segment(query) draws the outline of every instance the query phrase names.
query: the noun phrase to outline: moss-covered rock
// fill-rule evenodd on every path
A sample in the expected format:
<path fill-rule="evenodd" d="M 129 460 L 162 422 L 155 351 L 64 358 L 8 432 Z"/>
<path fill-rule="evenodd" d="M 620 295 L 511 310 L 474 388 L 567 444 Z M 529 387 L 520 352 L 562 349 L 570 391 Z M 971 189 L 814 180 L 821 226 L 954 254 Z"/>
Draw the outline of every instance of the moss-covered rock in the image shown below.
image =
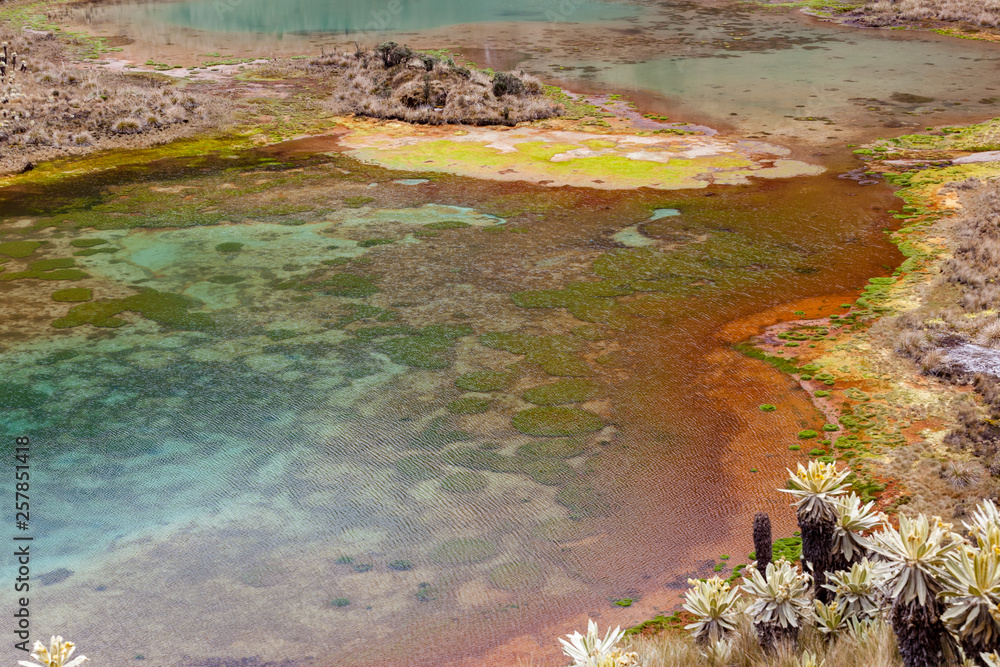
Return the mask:
<path fill-rule="evenodd" d="M 499 553 L 497 547 L 487 540 L 476 538 L 460 538 L 446 541 L 439 546 L 432 555 L 433 560 L 438 563 L 452 565 L 478 563 L 494 557 Z"/>
<path fill-rule="evenodd" d="M 577 408 L 555 407 L 539 407 L 522 411 L 516 414 L 513 419 L 513 427 L 524 434 L 548 437 L 581 435 L 600 430 L 604 425 L 602 418 L 597 414 Z"/>

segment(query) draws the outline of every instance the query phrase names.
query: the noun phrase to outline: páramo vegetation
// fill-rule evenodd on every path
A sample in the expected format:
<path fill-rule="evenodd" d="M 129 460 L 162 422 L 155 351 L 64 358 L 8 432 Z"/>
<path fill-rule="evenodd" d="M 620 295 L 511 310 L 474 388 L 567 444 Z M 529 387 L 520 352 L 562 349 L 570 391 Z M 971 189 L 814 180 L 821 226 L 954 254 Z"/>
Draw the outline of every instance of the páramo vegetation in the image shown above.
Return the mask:
<path fill-rule="evenodd" d="M 394 42 L 384 42 L 372 50 L 358 48 L 353 52 L 336 52 L 311 60 L 310 69 L 320 71 L 333 78 L 334 92 L 327 104 L 336 113 L 431 124 L 508 125 L 558 116 L 562 108 L 545 96 L 544 88 L 536 78 L 521 71 L 493 72 L 472 69 L 458 65 L 452 57 L 418 52 Z"/>
<path fill-rule="evenodd" d="M 870 0 L 861 7 L 848 13 L 856 22 L 873 27 L 885 27 L 925 21 L 938 21 L 966 23 L 984 27 L 1000 27 L 1000 0 Z"/>
<path fill-rule="evenodd" d="M 922 374 L 952 385 L 971 386 L 982 400 L 973 402 L 970 396 L 956 408 L 958 424 L 945 438 L 945 442 L 959 455 L 942 464 L 939 476 L 951 490 L 961 491 L 965 501 L 955 508 L 959 516 L 963 513 L 961 506 L 985 497 L 997 497 L 996 477 L 1000 475 L 1000 324 L 997 313 L 1000 302 L 1000 183 L 969 179 L 947 186 L 962 199 L 963 213 L 937 223 L 941 236 L 952 239 L 952 257 L 942 262 L 939 275 L 923 292 L 919 306 L 893 317 L 882 318 L 871 330 L 872 341 L 897 356 L 911 360 Z M 951 495 L 940 489 L 933 496 Z"/>
<path fill-rule="evenodd" d="M 148 75 L 134 75 L 105 71 L 77 69 L 71 66 L 63 43 L 50 32 L 18 30 L 0 24 L 0 173 L 24 171 L 39 161 L 88 152 L 98 148 L 132 148 L 149 146 L 190 134 L 208 125 L 213 117 L 213 103 L 201 96 L 180 91 L 168 80 Z"/>
<path fill-rule="evenodd" d="M 887 516 L 849 490 L 850 470 L 816 460 L 790 473 L 785 491 L 793 497 L 801 533 L 801 563 L 796 553 L 773 561 L 769 518 L 761 512 L 754 520 L 754 548 L 750 564 L 726 578 L 690 579 L 683 606 L 685 616 L 660 617 L 628 631 L 610 630 L 602 640 L 593 621 L 586 637 L 577 632 L 561 643 L 575 666 L 616 665 L 639 667 L 1000 667 L 1000 620 L 995 612 L 1000 601 L 1000 510 L 991 498 L 976 504 L 960 527 L 921 513 Z M 664 630 L 650 637 L 647 628 Z"/>

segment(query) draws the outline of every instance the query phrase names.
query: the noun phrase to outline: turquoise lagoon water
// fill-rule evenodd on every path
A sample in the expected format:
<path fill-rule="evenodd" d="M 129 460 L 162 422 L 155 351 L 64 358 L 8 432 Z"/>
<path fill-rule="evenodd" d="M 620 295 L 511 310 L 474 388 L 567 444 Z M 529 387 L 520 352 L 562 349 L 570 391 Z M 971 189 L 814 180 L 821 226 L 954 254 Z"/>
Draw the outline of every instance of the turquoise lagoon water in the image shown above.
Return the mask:
<path fill-rule="evenodd" d="M 290 660 L 304 664 L 484 664 L 516 657 L 495 651 L 507 641 L 541 659 L 558 660 L 553 638 L 587 615 L 626 625 L 668 609 L 688 576 L 713 569 L 712 553 L 742 543 L 746 520 L 760 507 L 772 510 L 778 530 L 792 530 L 776 493 L 787 457 L 772 446 L 815 416 L 787 381 L 708 342 L 722 324 L 792 298 L 851 290 L 897 257 L 880 232 L 887 194 L 830 176 L 695 193 L 561 191 L 432 175 L 418 188 L 387 172 L 336 157 L 260 163 L 251 156 L 241 163 L 213 157 L 70 181 L 60 192 L 4 193 L 4 237 L 48 241 L 31 256 L 5 264 L 68 257 L 89 276 L 78 282 L 21 279 L 2 283 L 7 315 L 0 369 L 4 435 L 32 435 L 35 553 L 34 626 L 73 636 L 91 658 L 108 665 L 133 665 L 137 655 L 156 664 L 211 665 Z M 121 312 L 119 326 L 52 327 L 82 307 L 51 302 L 51 292 L 67 285 L 91 286 L 99 303 L 138 294 L 176 295 L 143 312 Z M 580 435 L 553 438 L 532 421 L 542 410 L 571 415 Z M 570 309 L 541 307 L 531 300 L 580 282 L 601 287 L 574 297 Z M 97 241 L 110 251 L 83 255 L 69 241 Z M 726 462 L 736 454 L 762 471 L 752 476 Z M 780 403 L 785 411 L 761 418 L 760 402 Z M 24 319 L 37 321 L 36 328 L 10 333 Z"/>
<path fill-rule="evenodd" d="M 887 192 L 826 176 L 668 195 L 557 189 L 379 170 L 337 156 L 282 163 L 247 157 L 171 163 L 66 183 L 59 191 L 3 194 L 3 238 L 48 241 L 30 258 L 73 258 L 100 302 L 154 290 L 175 297 L 165 309 L 121 313 L 122 326 L 52 328 L 72 307 L 50 301 L 59 281 L 0 282 L 7 307 L 0 370 L 5 434 L 31 433 L 35 444 L 37 572 L 51 575 L 36 593 L 37 626 L 73 636 L 97 664 L 209 665 L 254 663 L 429 665 L 516 664 L 517 656 L 558 664 L 554 637 L 585 626 L 587 617 L 625 626 L 672 609 L 687 577 L 711 573 L 718 554 L 750 549 L 745 529 L 756 509 L 769 510 L 780 535 L 793 530 L 785 501 L 774 492 L 793 456 L 776 444 L 820 419 L 789 382 L 717 343 L 719 327 L 791 300 L 826 294 L 836 303 L 901 259 L 882 234 L 894 202 Z M 668 108 L 749 131 L 830 139 L 839 129 L 866 133 L 992 114 L 996 46 L 837 28 L 790 15 L 723 10 L 675 1 L 653 7 L 591 2 L 561 23 L 545 21 L 546 5 L 410 3 L 384 34 L 427 48 L 515 49 L 525 65 L 552 80 L 652 93 Z M 121 5 L 105 11 L 128 33 L 151 29 L 167 39 L 223 54 L 227 42 L 264 49 L 279 42 L 253 32 L 306 32 L 311 49 L 369 21 L 371 7 L 304 3 L 272 7 L 251 2 Z M 578 437 L 545 437 L 528 423 L 539 407 L 596 414 Z M 69 240 L 101 238 L 113 252 L 74 257 Z M 571 379 L 555 406 L 536 406 L 549 394 L 528 391 Z M 463 36 L 449 26 L 472 23 L 479 27 Z M 779 404 L 777 413 L 760 414 L 760 403 Z"/>
<path fill-rule="evenodd" d="M 524 0 L 507 1 L 493 0 L 472 3 L 452 0 L 392 0 L 382 3 L 358 3 L 347 0 L 297 0 L 279 5 L 261 0 L 192 0 L 183 2 L 157 4 L 125 11 L 145 22 L 211 31 L 271 35 L 322 33 L 347 36 L 370 35 L 424 30 L 459 24 L 475 24 L 514 21 L 542 22 L 565 20 L 589 22 L 626 19 L 637 15 L 639 11 L 632 3 L 595 0 L 569 0 L 561 3 L 554 0 L 539 2 Z"/>
<path fill-rule="evenodd" d="M 401 11 L 378 32 L 361 35 L 363 44 L 392 38 L 418 48 L 446 48 L 468 53 L 484 66 L 510 67 L 512 63 L 575 91 L 580 88 L 617 93 L 631 91 L 642 104 L 679 121 L 701 120 L 715 127 L 827 144 L 876 135 L 994 116 L 1000 111 L 1000 46 L 924 33 L 848 28 L 806 17 L 793 10 L 729 6 L 680 0 L 650 4 L 597 1 L 552 3 L 460 3 L 426 0 L 401 4 Z M 126 4 L 87 8 L 86 20 L 110 34 L 134 34 L 152 45 L 159 62 L 189 62 L 191 53 L 215 52 L 241 56 L 246 52 L 302 55 L 341 45 L 349 48 L 360 36 L 350 34 L 383 8 L 312 0 L 278 7 L 254 0 L 233 0 L 233 7 L 220 0 L 193 0 L 186 2 Z M 268 33 L 285 32 L 279 39 Z"/>

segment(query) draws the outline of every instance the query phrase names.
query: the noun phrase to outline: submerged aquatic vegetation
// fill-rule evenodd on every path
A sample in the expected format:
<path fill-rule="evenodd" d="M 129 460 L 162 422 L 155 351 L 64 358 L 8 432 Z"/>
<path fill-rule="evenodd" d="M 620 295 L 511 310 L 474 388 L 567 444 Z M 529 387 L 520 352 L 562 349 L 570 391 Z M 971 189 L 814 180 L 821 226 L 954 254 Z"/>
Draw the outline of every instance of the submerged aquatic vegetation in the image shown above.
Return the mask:
<path fill-rule="evenodd" d="M 474 333 L 472 328 L 466 325 L 428 325 L 411 335 L 379 339 L 375 347 L 388 355 L 392 361 L 405 365 L 429 369 L 443 369 L 449 366 L 448 354 L 452 349 L 458 339 Z"/>
<path fill-rule="evenodd" d="M 203 331 L 215 328 L 215 322 L 209 314 L 189 311 L 201 304 L 195 298 L 148 289 L 141 293 L 115 300 L 83 303 L 72 307 L 65 316 L 54 321 L 51 326 L 58 328 L 69 328 L 87 324 L 99 327 L 120 327 L 127 321 L 116 316 L 126 311 L 135 312 L 168 328 L 182 330 Z"/>
<path fill-rule="evenodd" d="M 578 353 L 583 350 L 583 343 L 569 336 L 549 335 L 540 336 L 518 333 L 487 333 L 480 336 L 480 343 L 490 348 L 501 349 L 525 356 L 526 361 L 537 364 L 549 375 L 576 377 L 591 376 L 593 372 L 588 365 L 579 358 Z"/>
<path fill-rule="evenodd" d="M 454 414 L 478 414 L 486 412 L 490 407 L 490 401 L 472 396 L 473 397 L 463 397 L 455 400 L 448 403 L 446 407 L 448 411 Z"/>
<path fill-rule="evenodd" d="M 513 591 L 537 587 L 544 580 L 542 568 L 532 563 L 522 562 L 513 562 L 501 565 L 491 570 L 488 576 L 491 583 L 498 588 Z"/>
<path fill-rule="evenodd" d="M 552 437 L 581 435 L 597 431 L 604 427 L 604 421 L 599 415 L 582 409 L 561 407 L 539 407 L 521 411 L 513 417 L 513 425 L 515 429 L 529 435 Z"/>
<path fill-rule="evenodd" d="M 468 564 L 481 562 L 494 557 L 498 555 L 499 551 L 495 545 L 483 539 L 477 538 L 459 538 L 444 542 L 433 552 L 432 557 L 435 562 L 448 565 Z"/>
<path fill-rule="evenodd" d="M 582 379 L 566 379 L 553 383 L 533 388 L 525 392 L 522 397 L 525 401 L 539 405 L 554 405 L 585 401 L 597 397 L 600 393 L 600 385 L 594 380 Z"/>
<path fill-rule="evenodd" d="M 458 494 L 465 494 L 474 493 L 485 489 L 488 485 L 488 480 L 486 476 L 480 473 L 472 472 L 458 472 L 446 477 L 441 481 L 440 488 L 445 491 Z"/>
<path fill-rule="evenodd" d="M 506 388 L 512 380 L 513 376 L 511 373 L 494 371 L 476 371 L 459 376 L 455 381 L 456 387 L 469 391 L 482 392 L 498 391 Z"/>

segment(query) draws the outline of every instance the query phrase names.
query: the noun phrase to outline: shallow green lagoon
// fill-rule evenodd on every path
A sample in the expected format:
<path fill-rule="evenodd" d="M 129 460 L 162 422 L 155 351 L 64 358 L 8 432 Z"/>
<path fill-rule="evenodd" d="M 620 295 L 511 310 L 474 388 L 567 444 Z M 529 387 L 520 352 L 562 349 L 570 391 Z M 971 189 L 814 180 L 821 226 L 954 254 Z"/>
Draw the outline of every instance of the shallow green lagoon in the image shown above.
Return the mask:
<path fill-rule="evenodd" d="M 38 624 L 71 629 L 92 658 L 109 665 L 133 664 L 134 654 L 168 665 L 183 653 L 197 660 L 286 659 L 307 644 L 334 662 L 433 664 L 484 653 L 521 634 L 595 610 L 618 623 L 636 622 L 656 609 L 641 606 L 690 573 L 676 567 L 708 544 L 728 543 L 743 514 L 781 502 L 767 491 L 784 470 L 765 445 L 748 447 L 763 481 L 747 482 L 723 464 L 745 425 L 744 411 L 764 401 L 797 405 L 784 380 L 756 386 L 720 369 L 712 334 L 728 321 L 795 298 L 848 291 L 899 258 L 880 233 L 887 194 L 830 176 L 687 193 L 619 193 L 484 182 L 432 174 L 417 188 L 396 174 L 332 155 L 277 162 L 248 156 L 171 162 L 67 182 L 59 192 L 4 192 L 3 240 L 37 241 L 24 257 L 9 257 L 0 278 L 35 264 L 43 275 L 0 281 L 9 316 L 3 321 L 0 396 L 4 435 L 31 434 L 39 572 L 74 571 L 70 577 L 37 589 Z M 91 301 L 57 302 L 51 295 L 70 286 L 93 291 Z M 790 431 L 783 416 L 759 433 L 768 444 Z M 435 652 L 413 658 L 408 647 L 418 638 L 433 638 Z M 75 279 L 40 280 L 71 260 Z M 623 597 L 638 600 L 630 609 L 612 604 Z"/>
<path fill-rule="evenodd" d="M 128 33 L 156 45 L 158 62 L 190 64 L 191 53 L 309 55 L 325 49 L 392 39 L 420 48 L 447 48 L 466 54 L 483 66 L 505 69 L 515 65 L 573 89 L 616 93 L 631 92 L 645 108 L 681 121 L 703 121 L 718 129 L 734 128 L 826 144 L 893 132 L 1000 114 L 1000 45 L 910 31 L 862 30 L 819 21 L 795 10 L 681 0 L 644 4 L 599 0 L 534 3 L 461 3 L 433 0 L 401 4 L 401 11 L 372 32 L 371 15 L 388 9 L 328 1 L 308 0 L 278 7 L 251 0 L 192 0 L 114 5 L 87 10 L 86 19 L 109 34 Z"/>
<path fill-rule="evenodd" d="M 113 15 L 149 25 L 154 24 L 230 33 L 253 33 L 272 36 L 318 33 L 358 36 L 424 30 L 459 24 L 474 24 L 513 21 L 522 22 L 546 22 L 554 20 L 588 22 L 628 19 L 640 12 L 634 4 L 626 2 L 605 2 L 601 0 L 574 0 L 562 3 L 552 0 L 545 2 L 487 0 L 473 3 L 450 0 L 391 1 L 380 4 L 357 3 L 346 0 L 297 0 L 279 5 L 261 0 L 225 0 L 217 2 L 192 0 L 100 10 L 102 14 Z"/>

